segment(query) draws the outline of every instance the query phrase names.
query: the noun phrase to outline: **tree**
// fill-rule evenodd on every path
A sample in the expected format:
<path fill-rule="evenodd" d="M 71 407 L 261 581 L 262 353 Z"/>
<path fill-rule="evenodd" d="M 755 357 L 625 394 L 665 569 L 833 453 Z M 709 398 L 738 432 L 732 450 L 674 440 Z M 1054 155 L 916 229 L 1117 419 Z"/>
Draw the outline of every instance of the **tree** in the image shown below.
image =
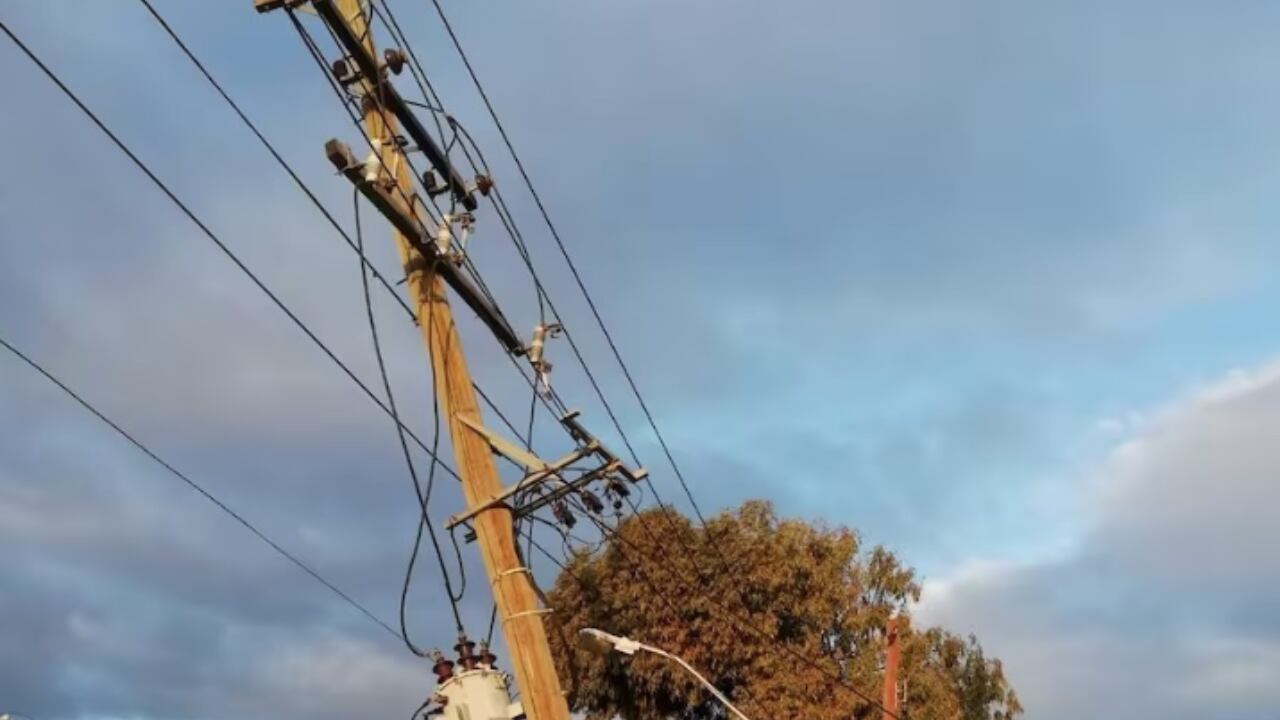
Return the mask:
<path fill-rule="evenodd" d="M 590 720 L 717 719 L 726 713 L 694 680 L 667 660 L 649 655 L 599 657 L 577 647 L 578 629 L 596 627 L 664 648 L 689 660 L 749 715 L 761 719 L 845 720 L 879 718 L 879 709 L 846 687 L 846 683 L 879 700 L 886 622 L 896 613 L 900 618 L 902 717 L 917 720 L 1009 720 L 1022 712 L 998 660 L 987 658 L 975 638 L 962 639 L 939 628 L 914 629 L 908 609 L 922 591 L 913 571 L 882 546 L 863 551 L 855 531 L 778 518 L 770 503 L 754 501 L 711 519 L 703 530 L 672 510 L 656 509 L 623 520 L 610 541 L 594 552 L 582 550 L 571 556 L 549 595 L 551 640 L 562 677 L 568 679 L 571 706 Z"/>

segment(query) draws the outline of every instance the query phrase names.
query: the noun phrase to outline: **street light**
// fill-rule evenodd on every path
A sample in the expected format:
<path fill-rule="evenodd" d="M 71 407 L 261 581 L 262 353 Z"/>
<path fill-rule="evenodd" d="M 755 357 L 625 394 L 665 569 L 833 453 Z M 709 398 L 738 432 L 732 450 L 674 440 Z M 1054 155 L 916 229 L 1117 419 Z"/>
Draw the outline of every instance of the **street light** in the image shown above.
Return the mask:
<path fill-rule="evenodd" d="M 585 648 L 598 654 L 607 655 L 611 650 L 630 656 L 641 650 L 661 656 L 676 662 L 701 682 L 703 686 L 741 720 L 751 720 L 739 710 L 711 683 L 687 662 L 674 654 L 629 638 L 616 636 L 595 628 L 585 628 L 579 631 L 582 636 L 581 645 Z"/>

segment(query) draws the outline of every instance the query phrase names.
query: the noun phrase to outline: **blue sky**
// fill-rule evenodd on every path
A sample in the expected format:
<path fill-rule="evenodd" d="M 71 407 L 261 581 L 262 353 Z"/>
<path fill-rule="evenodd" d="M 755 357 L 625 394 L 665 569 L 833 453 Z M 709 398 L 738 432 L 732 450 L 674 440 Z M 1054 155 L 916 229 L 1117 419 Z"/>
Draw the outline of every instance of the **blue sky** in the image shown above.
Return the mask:
<path fill-rule="evenodd" d="M 1269 527 L 1275 457 L 1266 431 L 1277 418 L 1277 206 L 1280 148 L 1275 6 L 1259 2 L 831 3 L 657 2 L 449 3 L 458 30 L 705 510 L 768 497 L 785 513 L 852 526 L 899 552 L 929 580 L 921 615 L 979 635 L 1006 663 L 1033 719 L 1083 716 L 1264 718 L 1276 715 L 1280 643 L 1271 602 L 1280 590 Z M 391 617 L 415 516 L 388 422 L 6 42 L 0 48 L 8 111 L 0 116 L 11 171 L 0 175 L 0 331 L 384 616 Z M 12 559 L 0 569 L 0 611 L 18 631 L 0 636 L 0 699 L 37 718 L 167 718 L 407 712 L 425 689 L 426 670 L 13 361 L 0 366 L 0 539 Z M 0 15 L 365 379 L 376 380 L 352 255 L 136 3 L 6 3 Z M 325 139 L 358 140 L 283 16 L 256 16 L 248 3 L 170 2 L 158 7 L 348 228 L 351 193 L 323 159 Z M 604 345 L 427 2 L 393 2 L 450 111 L 476 134 L 509 196 L 537 263 L 666 500 L 681 495 Z M 483 216 L 473 252 L 508 314 L 521 329 L 536 322 L 532 287 L 492 217 Z M 414 427 L 429 428 L 429 385 L 416 332 L 378 299 L 393 375 Z M 476 326 L 465 329 L 479 379 L 516 416 L 527 401 L 506 364 Z M 564 345 L 554 346 L 557 386 L 606 441 L 617 441 Z M 423 581 L 413 619 L 424 644 L 452 643 L 438 587 Z M 395 256 L 379 225 L 366 224 L 374 260 L 390 272 Z M 457 489 L 445 482 L 434 507 L 440 518 L 457 509 Z M 470 624 L 483 625 L 488 609 L 474 586 L 466 604 Z M 1116 657 L 1130 673 L 1098 666 L 1099 656 Z"/>

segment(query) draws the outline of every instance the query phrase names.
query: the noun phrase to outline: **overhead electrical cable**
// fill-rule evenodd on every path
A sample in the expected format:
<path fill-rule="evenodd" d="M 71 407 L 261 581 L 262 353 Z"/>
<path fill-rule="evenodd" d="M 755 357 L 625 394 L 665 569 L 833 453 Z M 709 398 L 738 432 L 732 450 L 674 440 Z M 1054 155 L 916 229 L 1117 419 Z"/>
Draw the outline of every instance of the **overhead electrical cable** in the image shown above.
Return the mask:
<path fill-rule="evenodd" d="M 603 390 L 587 363 L 583 354 L 570 333 L 566 329 L 565 335 L 578 362 L 588 379 L 612 423 L 636 464 L 640 464 L 635 448 L 631 443 L 622 427 L 619 419 L 604 395 Z M 539 296 L 546 299 L 547 303 L 550 308 L 553 315 L 559 320 L 561 316 L 556 309 L 540 279 L 524 244 L 522 239 L 512 225 L 507 225 L 508 231 L 517 247 L 528 269 L 539 292 Z M 476 84 L 492 114 L 496 124 L 500 125 L 500 122 L 496 116 L 496 112 L 493 111 L 492 106 L 474 74 L 469 62 L 466 58 L 464 53 L 456 37 L 448 23 L 447 18 L 443 16 L 443 11 L 437 3 L 437 10 L 440 12 L 448 30 L 455 43 L 456 48 L 463 57 L 464 63 L 468 66 L 468 70 L 472 75 L 473 80 Z M 571 267 L 572 271 L 579 283 L 580 289 L 583 293 L 591 307 L 603 332 L 608 336 L 608 329 L 604 326 L 603 321 L 595 307 L 594 303 L 587 292 L 575 267 Z M 304 41 L 313 52 L 313 56 L 323 70 L 323 61 L 314 43 L 299 22 L 294 17 L 294 23 L 300 34 L 304 35 Z M 509 149 L 513 155 L 513 158 L 517 163 L 526 182 L 529 186 L 530 192 L 536 194 L 536 190 L 532 186 L 532 184 L 524 170 L 523 166 L 506 136 L 505 129 L 500 127 L 500 131 L 503 135 L 508 144 Z M 562 252 L 565 256 L 566 261 L 572 265 L 572 260 L 567 255 L 567 250 L 559 240 L 558 232 L 555 231 L 554 225 L 550 223 L 549 216 L 545 216 L 545 208 L 543 207 L 544 216 L 557 240 Z M 655 498 L 655 502 L 661 507 L 665 507 L 657 490 L 650 478 L 646 478 L 646 481 Z M 674 459 L 667 453 L 686 493 L 690 494 L 690 500 L 692 501 L 691 493 L 680 472 L 678 466 L 674 465 Z M 706 527 L 705 519 L 694 503 L 698 517 L 704 528 Z M 707 576 L 699 564 L 698 566 L 695 559 L 696 568 L 699 575 L 704 578 Z M 611 335 L 608 339 L 613 350 L 618 353 L 616 346 L 613 342 Z M 483 163 L 483 156 L 479 154 L 480 150 L 478 146 L 474 148 Z M 623 364 L 623 368 L 630 380 L 629 370 Z M 410 52 L 410 56 L 412 60 L 416 61 L 416 55 Z M 727 563 L 721 555 L 720 559 L 727 568 Z M 632 382 L 633 391 L 638 394 L 638 390 Z M 401 41 L 407 45 L 407 38 L 402 37 Z M 644 522 L 642 517 L 642 522 L 648 531 L 647 523 Z M 474 146 L 474 142 L 470 140 L 469 134 L 466 134 L 468 139 Z M 435 97 L 438 106 L 440 103 L 439 98 Z M 621 364 L 620 354 L 617 354 L 617 358 Z M 540 207 L 541 207 L 541 200 L 537 199 Z M 642 403 L 644 399 L 638 398 Z M 649 420 L 653 423 L 651 415 Z M 657 431 L 656 424 L 653 429 Z M 426 72 L 421 72 L 424 76 Z M 426 90 L 423 91 L 425 96 Z M 485 166 L 487 170 L 487 162 Z"/>
<path fill-rule="evenodd" d="M 561 236 L 512 142 L 439 0 L 431 1 L 459 57 L 466 69 L 493 122 L 557 246 L 611 351 L 702 528 L 706 530 L 708 525 L 687 481 L 661 431 L 595 302 L 591 296 Z M 641 464 L 615 415 L 605 399 L 602 391 L 589 370 L 570 333 L 566 329 L 565 336 L 608 414 L 637 465 Z M 667 507 L 651 477 L 646 477 L 645 481 L 659 507 Z M 730 564 L 720 551 L 718 544 L 712 543 L 713 549 L 723 572 L 731 572 Z M 527 269 L 536 276 L 536 271 L 530 261 Z M 695 567 L 699 576 L 706 577 L 699 565 Z"/>
<path fill-rule="evenodd" d="M 277 553 L 318 582 L 364 616 L 395 637 L 399 637 L 395 630 L 371 611 L 257 527 L 241 514 L 229 506 L 187 475 L 165 460 L 122 426 L 99 410 L 81 395 L 45 368 L 1 336 L 0 345 L 37 372 L 95 417 L 113 430 L 149 458 L 229 516 Z M 0 22 L 0 29 L 8 30 Z"/>
<path fill-rule="evenodd" d="M 291 23 L 319 70 L 325 78 L 354 125 L 385 170 L 390 173 L 391 169 L 383 162 L 376 143 L 370 136 L 349 102 L 350 98 L 332 77 L 321 50 L 308 30 L 290 8 L 289 15 Z M 521 434 L 510 421 L 506 419 L 496 405 L 478 386 L 472 383 L 483 400 L 519 438 Z M 396 190 L 410 208 L 421 207 L 433 222 L 439 222 L 426 206 L 422 205 L 415 197 L 411 198 L 397 183 Z M 506 356 L 532 390 L 536 390 L 536 380 L 528 376 L 516 358 L 503 350 Z M 497 303 L 474 267 L 468 260 L 468 267 L 481 290 L 496 307 Z M 390 125 L 390 119 L 379 103 L 374 103 L 383 122 Z M 418 174 L 411 160 L 406 154 L 401 155 L 417 180 Z M 556 418 L 565 411 L 564 407 L 558 412 L 548 405 L 547 410 Z M 436 205 L 436 212 L 441 210 Z M 525 438 L 526 443 L 532 442 Z"/>
<path fill-rule="evenodd" d="M 431 454 L 433 460 L 433 468 L 438 459 L 433 450 L 431 450 L 400 421 L 399 414 L 394 408 L 382 403 L 366 385 L 268 288 L 239 259 L 101 120 L 86 106 L 79 99 L 49 68 L 4 25 L 0 23 L 0 27 L 16 45 L 106 134 L 108 138 L 146 174 L 150 180 L 160 188 L 192 222 L 212 241 L 244 272 L 247 274 L 253 282 L 377 404 L 394 420 L 403 444 L 405 434 L 412 437 L 421 448 Z M 531 193 L 533 196 L 564 258 L 569 265 L 570 269 L 655 435 L 704 528 L 706 527 L 706 521 L 698 507 L 687 482 L 685 480 L 654 420 L 652 413 L 650 411 L 639 390 L 630 371 L 623 360 L 620 352 L 589 293 L 586 288 L 543 204 L 502 126 L 468 59 L 465 55 L 451 26 L 445 16 L 438 0 L 432 0 L 443 21 L 473 80 L 481 94 L 496 124 L 498 124 L 500 132 Z M 617 417 L 609 406 L 597 381 L 572 338 L 569 339 L 583 369 L 627 447 L 638 465 L 639 463 L 635 456 L 635 451 L 624 432 Z M 73 396 L 96 415 L 101 418 L 154 459 L 174 473 L 178 473 L 117 426 L 74 394 L 71 391 L 45 372 L 46 377 L 48 377 Z M 535 283 L 540 293 L 540 299 L 545 298 L 555 314 L 554 306 L 550 305 L 550 300 L 537 276 L 522 240 L 517 242 L 518 249 L 523 249 L 522 255 L 534 277 Z M 365 295 L 368 302 L 368 275 L 367 272 L 371 267 L 363 252 L 362 241 L 357 248 L 362 262 L 362 277 L 364 284 Z M 304 191 L 314 200 L 314 197 L 269 145 L 277 159 L 304 189 Z M 7 343 L 4 343 L 6 348 L 13 352 L 43 373 L 44 371 Z M 323 578 L 308 570 L 319 580 L 341 595 L 341 591 L 324 581 Z M 364 612 L 393 634 L 391 628 L 366 611 Z M 178 476 L 196 489 L 203 493 L 203 490 L 181 475 Z M 165 25 L 146 0 L 143 0 L 144 5 Z M 873 700 L 864 696 L 857 689 L 850 687 L 857 694 L 872 703 L 879 705 Z M 602 534 L 611 532 L 607 525 L 599 523 Z M 291 556 L 285 555 L 305 570 L 309 569 Z M 259 535 L 279 551 L 284 551 L 259 533 Z M 256 128 L 252 128 L 261 140 L 266 144 L 265 138 L 260 133 L 257 133 Z M 242 520 L 240 521 L 256 533 L 258 532 Z M 248 119 L 240 112 L 242 120 L 248 123 Z M 407 444 L 402 445 L 408 458 Z M 204 493 L 210 499 L 217 503 L 218 501 L 206 493 Z M 378 277 L 389 288 L 389 284 L 380 276 Z M 218 503 L 220 507 L 230 512 L 230 509 Z M 437 543 L 437 554 L 443 562 Z M 213 83 L 213 78 L 206 73 L 206 77 Z M 381 368 L 385 382 L 385 367 Z M 354 603 L 348 596 L 342 596 L 350 602 Z M 503 211 L 498 212 L 500 217 L 505 217 Z M 230 98 L 223 94 L 224 99 L 230 102 Z M 656 489 L 650 486 L 656 497 Z M 370 318 L 372 323 L 372 312 L 370 306 Z M 513 232 L 513 241 L 518 231 Z M 191 56 L 188 50 L 188 55 L 194 60 L 194 56 Z M 179 45 L 186 49 L 179 40 Z M 381 354 L 379 349 L 379 360 L 381 360 Z M 387 390 L 390 398 L 390 387 Z M 452 469 L 445 466 L 451 473 Z M 317 204 L 323 210 L 323 205 Z M 625 540 L 619 534 L 618 538 Z M 310 46 L 314 49 L 313 41 Z M 325 211 L 326 216 L 332 217 Z M 452 592 L 450 592 L 450 597 L 453 598 Z M 455 128 L 455 138 L 457 133 Z M 510 229 L 513 225 L 508 225 Z M 661 499 L 658 502 L 661 505 Z M 505 203 L 503 203 L 505 211 Z M 509 211 L 505 215 L 509 215 Z M 346 238 L 350 242 L 350 238 Z"/>
<path fill-rule="evenodd" d="M 690 487 L 678 465 L 635 381 L 633 376 L 586 286 L 562 239 L 494 107 L 448 18 L 439 0 L 431 0 L 436 11 L 487 110 L 561 254 L 605 338 L 664 454 L 700 522 L 705 527 L 707 522 L 693 495 Z"/>
<path fill-rule="evenodd" d="M 370 291 L 369 275 L 364 264 L 360 264 L 363 298 L 374 352 L 385 394 L 394 419 L 399 443 L 419 504 L 419 520 L 415 539 L 403 582 L 399 610 L 401 636 L 409 650 L 420 657 L 428 656 L 410 640 L 407 629 L 406 614 L 407 597 L 424 527 L 427 531 L 436 556 L 446 595 L 449 601 L 456 629 L 459 633 L 463 633 L 463 624 L 458 606 L 462 593 L 455 595 L 452 580 L 444 559 L 434 525 L 429 513 L 429 505 L 434 483 L 441 433 L 438 403 L 433 402 L 433 420 L 432 453 L 425 490 L 421 484 L 399 416 L 398 408 L 383 354 Z M 360 254 L 364 255 L 363 234 L 360 221 L 360 198 L 358 190 L 353 190 L 353 209 L 356 245 Z M 428 307 L 427 333 L 430 334 L 433 315 Z M 431 370 L 433 397 L 436 391 L 434 364 Z"/>
<path fill-rule="evenodd" d="M 81 99 L 27 46 L 13 33 L 7 25 L 0 21 L 0 28 L 19 49 L 52 81 L 135 166 L 225 255 L 358 387 L 363 391 L 365 395 L 387 415 L 394 418 L 389 408 L 281 299 L 231 250 L 229 246 L 202 221 Z M 425 453 L 432 454 L 427 445 L 410 429 L 401 425 L 405 432 Z M 458 477 L 456 472 L 442 461 L 442 465 L 452 476 Z"/>
<path fill-rule="evenodd" d="M 189 48 L 185 42 L 153 6 L 149 0 L 139 0 L 142 4 L 197 69 L 259 141 L 262 145 L 350 247 L 355 250 L 355 245 L 351 238 L 325 206 L 278 151 Z M 370 273 L 395 297 L 406 312 L 412 317 L 414 313 L 407 303 L 382 273 L 361 253 L 361 262 Z"/>
<path fill-rule="evenodd" d="M 493 175 L 479 147 L 463 125 L 445 111 L 441 100 L 408 37 L 401 27 L 390 5 L 374 3 L 371 7 L 375 16 L 383 22 L 394 40 L 408 55 L 410 72 L 426 102 L 424 106 L 431 112 L 442 141 L 444 133 L 439 120 L 440 114 L 445 117 L 454 137 L 445 146 L 450 149 L 460 136 L 466 141 L 458 145 L 474 172 L 493 180 Z M 530 253 L 498 186 L 493 185 L 488 195 L 496 215 L 530 273 L 534 283 L 539 310 L 539 322 L 545 324 L 548 296 L 533 268 Z M 536 383 L 531 383 L 531 395 L 529 418 L 524 436 L 526 447 L 531 448 L 536 405 L 540 397 Z M 469 256 L 463 256 L 473 276 L 492 302 L 497 304 Z M 569 409 L 553 395 L 551 400 L 560 403 L 559 411 L 549 406 L 547 398 L 542 398 L 542 402 L 556 419 Z M 479 161 L 472 157 L 468 144 L 473 148 Z M 517 369 L 524 375 L 523 368 L 517 364 Z"/>
<path fill-rule="evenodd" d="M 147 10 L 177 45 L 188 59 L 247 127 L 352 250 L 357 253 L 363 266 L 376 278 L 384 289 L 398 304 L 412 321 L 417 321 L 416 315 L 403 296 L 357 247 L 351 237 L 309 187 L 217 80 L 176 31 L 148 0 L 140 0 Z M 513 432 L 518 432 L 513 424 L 508 421 L 493 401 L 478 385 L 472 384 L 483 402 L 500 417 Z"/>

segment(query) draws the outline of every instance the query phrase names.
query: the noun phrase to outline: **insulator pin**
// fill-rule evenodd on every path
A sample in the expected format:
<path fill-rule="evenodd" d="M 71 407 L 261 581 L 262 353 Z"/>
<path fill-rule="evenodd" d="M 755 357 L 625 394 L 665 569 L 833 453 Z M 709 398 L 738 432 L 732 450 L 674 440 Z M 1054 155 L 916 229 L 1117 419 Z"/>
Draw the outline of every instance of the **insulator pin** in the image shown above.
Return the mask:
<path fill-rule="evenodd" d="M 557 501 L 553 506 L 553 513 L 557 521 L 562 525 L 570 529 L 576 524 L 576 519 L 572 513 L 562 501 Z"/>
<path fill-rule="evenodd" d="M 384 55 L 385 67 L 389 69 L 393 75 L 399 75 L 402 71 L 407 61 L 407 57 L 403 51 L 397 48 L 389 48 L 384 51 Z"/>
<path fill-rule="evenodd" d="M 438 682 L 443 683 L 452 678 L 453 674 L 454 662 L 446 658 L 441 651 L 437 650 L 432 651 L 432 659 L 434 660 L 433 671 L 436 674 Z"/>
<path fill-rule="evenodd" d="M 583 489 L 579 494 L 588 511 L 597 515 L 602 514 L 604 510 L 604 505 L 596 494 L 587 489 Z"/>

